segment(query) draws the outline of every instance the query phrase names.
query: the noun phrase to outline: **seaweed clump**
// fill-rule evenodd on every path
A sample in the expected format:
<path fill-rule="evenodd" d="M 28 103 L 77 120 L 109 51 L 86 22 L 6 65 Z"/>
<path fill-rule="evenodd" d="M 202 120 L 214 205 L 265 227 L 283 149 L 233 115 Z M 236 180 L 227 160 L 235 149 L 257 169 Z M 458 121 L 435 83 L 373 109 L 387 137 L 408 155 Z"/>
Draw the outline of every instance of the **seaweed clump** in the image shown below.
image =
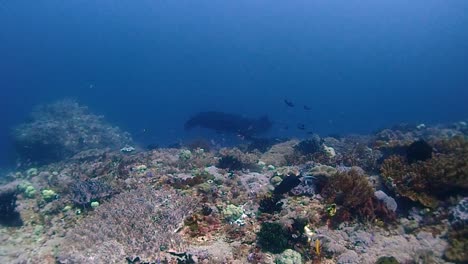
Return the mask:
<path fill-rule="evenodd" d="M 277 253 L 281 253 L 289 247 L 288 240 L 288 233 L 286 229 L 279 223 L 275 222 L 265 222 L 261 224 L 261 228 L 257 235 L 257 241 L 262 250 L 277 254 Z"/>
<path fill-rule="evenodd" d="M 392 189 L 398 194 L 422 205 L 431 208 L 436 208 L 441 200 L 458 194 L 463 195 L 468 193 L 468 141 L 463 137 L 455 137 L 450 139 L 434 142 L 440 152 L 436 153 L 429 159 L 410 163 L 401 156 L 392 156 L 385 160 L 381 167 L 381 172 L 387 186 Z"/>
<path fill-rule="evenodd" d="M 242 169 L 244 165 L 243 164 L 240 160 L 233 156 L 228 155 L 221 158 L 218 162 L 217 168 L 218 167 L 222 169 L 227 169 L 231 171 L 240 170 Z"/>
<path fill-rule="evenodd" d="M 275 195 L 271 196 L 268 196 L 263 198 L 260 202 L 259 211 L 263 213 L 274 214 L 275 212 L 279 212 L 282 210 L 283 202 L 281 202 L 281 196 Z"/>
<path fill-rule="evenodd" d="M 10 226 L 21 226 L 23 223 L 20 216 L 19 212 L 16 209 L 16 200 L 17 200 L 15 191 L 10 190 L 0 193 L 0 223 L 1 225 Z"/>

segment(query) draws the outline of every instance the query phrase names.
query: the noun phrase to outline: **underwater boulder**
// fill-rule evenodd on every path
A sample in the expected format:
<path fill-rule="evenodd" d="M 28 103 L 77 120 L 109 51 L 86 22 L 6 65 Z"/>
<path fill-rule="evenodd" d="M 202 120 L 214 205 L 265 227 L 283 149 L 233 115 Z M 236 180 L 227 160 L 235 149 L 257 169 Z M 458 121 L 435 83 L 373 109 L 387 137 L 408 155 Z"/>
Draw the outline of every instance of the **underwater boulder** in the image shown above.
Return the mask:
<path fill-rule="evenodd" d="M 118 127 L 113 127 L 103 121 L 102 116 L 98 116 L 91 113 L 88 108 L 70 100 L 64 100 L 49 104 L 36 107 L 31 114 L 31 120 L 20 125 L 14 128 L 12 132 L 13 141 L 19 160 L 24 164 L 45 164 L 62 160 L 71 157 L 80 152 L 92 149 L 102 149 L 106 148 L 119 149 L 123 146 L 129 145 L 133 142 L 129 134 L 120 130 Z"/>

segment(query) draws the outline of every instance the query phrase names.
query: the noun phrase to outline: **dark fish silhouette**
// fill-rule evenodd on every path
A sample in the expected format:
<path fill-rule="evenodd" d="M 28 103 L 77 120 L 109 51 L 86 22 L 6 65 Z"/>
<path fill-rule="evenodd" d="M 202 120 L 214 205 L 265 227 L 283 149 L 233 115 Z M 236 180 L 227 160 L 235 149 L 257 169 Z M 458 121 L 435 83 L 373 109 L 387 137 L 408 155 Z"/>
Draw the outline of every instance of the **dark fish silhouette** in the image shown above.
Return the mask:
<path fill-rule="evenodd" d="M 294 103 L 293 102 L 286 99 L 284 99 L 285 104 L 290 107 L 294 107 Z"/>
<path fill-rule="evenodd" d="M 288 192 L 292 189 L 300 184 L 301 182 L 298 176 L 294 175 L 295 174 L 290 174 L 290 175 L 284 178 L 281 182 L 274 190 L 274 194 L 277 195 L 281 195 Z"/>
<path fill-rule="evenodd" d="M 305 128 L 306 128 L 304 124 L 300 123 L 297 125 L 297 128 L 301 130 L 305 130 Z"/>
<path fill-rule="evenodd" d="M 308 110 L 307 111 L 311 110 L 311 108 L 309 106 L 305 105 L 304 106 L 304 110 Z"/>
<path fill-rule="evenodd" d="M 189 130 L 195 127 L 200 127 L 210 129 L 220 133 L 230 133 L 240 135 L 248 139 L 249 138 L 259 134 L 264 133 L 271 129 L 272 123 L 266 115 L 257 119 L 243 117 L 239 115 L 220 112 L 210 111 L 208 112 L 201 112 L 193 116 L 186 121 L 184 129 Z"/>

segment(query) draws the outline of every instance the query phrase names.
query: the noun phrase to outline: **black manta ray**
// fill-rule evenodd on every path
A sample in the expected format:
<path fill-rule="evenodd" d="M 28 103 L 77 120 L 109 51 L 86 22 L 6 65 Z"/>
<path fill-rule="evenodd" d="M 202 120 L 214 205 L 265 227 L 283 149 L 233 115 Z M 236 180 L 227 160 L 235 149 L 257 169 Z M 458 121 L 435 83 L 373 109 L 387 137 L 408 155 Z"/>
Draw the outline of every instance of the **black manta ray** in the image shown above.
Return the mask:
<path fill-rule="evenodd" d="M 229 133 L 238 134 L 248 138 L 266 132 L 272 127 L 272 123 L 266 115 L 257 119 L 246 118 L 239 115 L 221 112 L 211 111 L 208 112 L 201 112 L 193 116 L 186 121 L 185 126 L 185 130 L 189 130 L 195 127 L 200 127 L 210 129 L 220 133 Z"/>
<path fill-rule="evenodd" d="M 284 99 L 284 103 L 289 107 L 294 107 L 294 103 L 293 102 L 286 99 Z"/>

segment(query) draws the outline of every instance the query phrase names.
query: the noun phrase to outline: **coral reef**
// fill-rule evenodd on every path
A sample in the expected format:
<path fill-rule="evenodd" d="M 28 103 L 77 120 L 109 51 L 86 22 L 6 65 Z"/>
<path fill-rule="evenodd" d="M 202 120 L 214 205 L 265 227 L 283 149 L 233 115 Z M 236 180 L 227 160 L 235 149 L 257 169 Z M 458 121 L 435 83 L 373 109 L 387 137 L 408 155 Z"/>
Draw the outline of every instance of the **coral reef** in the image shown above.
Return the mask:
<path fill-rule="evenodd" d="M 257 171 L 260 170 L 258 163 L 259 159 L 259 153 L 245 153 L 240 150 L 241 149 L 235 148 L 230 149 L 226 148 L 222 148 L 219 152 L 221 156 L 218 162 L 218 167 L 221 168 L 231 170 L 240 170 L 244 169 Z"/>
<path fill-rule="evenodd" d="M 121 262 L 130 256 L 137 256 L 146 260 L 154 259 L 158 252 L 167 249 L 183 249 L 183 241 L 176 232 L 180 227 L 185 216 L 189 214 L 196 202 L 191 198 L 182 196 L 174 191 L 167 189 L 154 189 L 149 187 L 134 190 L 114 196 L 109 202 L 98 207 L 93 214 L 89 216 L 80 224 L 68 232 L 65 238 L 67 245 L 59 255 L 58 259 L 60 263 L 71 260 L 79 263 L 92 262 L 109 262 L 114 263 Z"/>
<path fill-rule="evenodd" d="M 395 230 L 391 231 L 383 231 L 378 226 L 365 228 L 357 226 L 343 226 L 339 229 L 330 229 L 325 226 L 316 229 L 314 238 L 319 238 L 322 242 L 324 254 L 337 260 L 337 263 L 350 263 L 344 260 L 351 261 L 351 263 L 365 263 L 374 264 L 379 258 L 387 256 L 393 256 L 399 263 L 446 263 L 442 260 L 447 243 L 441 235 L 434 235 L 428 232 L 423 231 L 419 231 L 414 234 L 408 234 L 402 235 Z"/>
<path fill-rule="evenodd" d="M 288 157 L 292 156 L 294 153 L 294 146 L 300 143 L 296 140 L 291 140 L 285 142 L 279 143 L 274 145 L 266 152 L 261 156 L 260 160 L 269 165 L 273 165 L 277 167 L 281 166 L 285 166 L 288 165 Z"/>
<path fill-rule="evenodd" d="M 128 133 L 122 132 L 119 128 L 110 126 L 104 122 L 102 117 L 91 114 L 87 107 L 82 106 L 75 102 L 70 100 L 63 100 L 47 105 L 42 105 L 36 108 L 32 115 L 32 121 L 20 125 L 13 130 L 13 137 L 15 142 L 16 150 L 22 163 L 37 163 L 41 164 L 58 161 L 64 158 L 70 157 L 81 151 L 96 148 L 119 148 L 131 143 L 131 139 Z"/>
<path fill-rule="evenodd" d="M 125 144 L 115 149 L 104 146 L 82 150 L 53 163 L 23 166 L 3 177 L 0 187 L 1 217 L 14 215 L 22 221 L 22 225 L 10 226 L 0 225 L 0 262 L 5 263 L 215 263 L 323 263 L 327 264 L 338 263 L 466 263 L 467 190 L 466 186 L 467 148 L 466 137 L 462 136 L 463 125 L 427 126 L 397 126 L 373 137 L 355 135 L 321 139 L 319 151 L 304 155 L 293 148 L 301 141 L 293 140 L 275 144 L 263 154 L 243 146 L 206 150 L 202 143 L 173 148 L 155 148 L 145 152 Z M 422 158 L 411 158 L 410 144 L 423 140 L 431 147 L 431 156 L 424 154 Z M 419 205 L 431 200 L 436 202 L 429 209 Z M 222 166 L 226 164 L 240 163 L 239 167 Z M 120 151 L 123 146 L 132 151 Z"/>
<path fill-rule="evenodd" d="M 450 139 L 435 142 L 438 152 L 434 154 L 432 158 L 422 161 L 415 162 L 410 164 L 401 156 L 391 156 L 383 162 L 381 169 L 386 185 L 400 195 L 428 207 L 433 208 L 437 207 L 440 201 L 452 196 L 459 194 L 465 194 L 468 190 L 468 141 L 463 137 L 455 137 Z"/>
<path fill-rule="evenodd" d="M 90 206 L 92 202 L 96 202 L 104 198 L 109 197 L 112 193 L 111 187 L 99 180 L 93 179 L 88 179 L 90 180 L 81 181 L 74 183 L 71 187 L 71 198 L 72 202 L 83 207 Z"/>
<path fill-rule="evenodd" d="M 375 196 L 375 191 L 369 182 L 368 177 L 356 168 L 352 168 L 347 170 L 337 172 L 331 177 L 321 193 L 327 203 L 332 205 L 337 204 L 338 209 L 330 209 L 327 213 L 327 218 L 331 219 L 331 223 L 335 226 L 344 221 L 349 221 L 354 218 L 367 219 L 365 220 L 392 222 L 395 218 L 395 212 L 394 208 L 388 207 L 387 203 Z"/>

